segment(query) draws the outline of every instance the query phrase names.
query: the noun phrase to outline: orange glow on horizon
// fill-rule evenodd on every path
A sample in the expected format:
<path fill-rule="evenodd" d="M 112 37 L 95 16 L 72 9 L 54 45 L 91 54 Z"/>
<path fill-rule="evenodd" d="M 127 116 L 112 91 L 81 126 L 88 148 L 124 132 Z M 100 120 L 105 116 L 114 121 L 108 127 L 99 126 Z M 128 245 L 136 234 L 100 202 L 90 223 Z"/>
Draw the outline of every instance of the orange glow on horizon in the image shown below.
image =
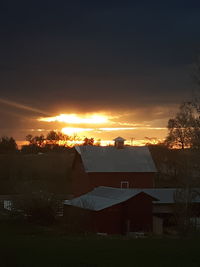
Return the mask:
<path fill-rule="evenodd" d="M 75 124 L 99 124 L 108 123 L 109 121 L 109 120 L 108 116 L 103 115 L 99 114 L 95 114 L 83 116 L 75 114 L 60 114 L 60 115 L 53 117 L 40 118 L 38 119 L 39 121 L 50 122 L 59 122 Z"/>
<path fill-rule="evenodd" d="M 150 143 L 155 144 L 160 142 L 164 140 L 157 140 L 157 142 L 153 141 L 152 142 L 145 139 L 137 139 L 139 140 L 133 139 L 135 140 L 129 140 L 125 141 L 125 145 L 134 146 L 144 146 L 148 143 Z M 65 145 L 69 147 L 73 147 L 75 146 L 82 145 L 84 142 L 84 140 L 69 140 L 65 141 L 59 141 L 59 145 Z M 114 141 L 112 140 L 95 140 L 94 143 L 94 145 L 99 144 L 97 145 L 104 146 L 112 146 L 114 145 Z M 20 149 L 23 145 L 27 145 L 30 144 L 26 141 L 17 141 L 17 144 Z"/>
<path fill-rule="evenodd" d="M 78 140 L 82 140 L 86 137 L 93 138 L 97 140 L 101 139 L 101 145 L 112 145 L 112 141 L 115 137 L 119 135 L 131 141 L 127 141 L 127 145 L 144 145 L 148 142 L 151 143 L 155 143 L 159 140 L 164 139 L 167 131 L 166 127 L 160 127 L 159 124 L 154 126 L 151 121 L 140 121 L 138 124 L 138 117 L 136 121 L 131 114 L 123 114 L 106 112 L 102 111 L 103 112 L 94 112 L 82 114 L 78 113 L 63 113 L 56 116 L 48 117 L 41 117 L 36 120 L 52 125 L 52 128 L 62 132 L 62 133 L 71 137 L 72 144 L 70 146 L 76 145 Z M 76 136 L 76 140 L 72 142 L 73 136 Z M 40 129 L 44 127 L 43 125 L 40 125 Z M 56 123 L 60 123 L 60 128 Z M 145 136 L 150 137 L 145 139 Z M 151 137 L 156 135 L 156 138 Z M 155 141 L 149 140 L 151 139 Z"/>
<path fill-rule="evenodd" d="M 78 128 L 68 127 L 64 127 L 66 128 L 62 128 L 61 131 L 62 133 L 68 135 L 72 135 L 78 133 L 92 131 L 94 130 L 90 128 Z"/>

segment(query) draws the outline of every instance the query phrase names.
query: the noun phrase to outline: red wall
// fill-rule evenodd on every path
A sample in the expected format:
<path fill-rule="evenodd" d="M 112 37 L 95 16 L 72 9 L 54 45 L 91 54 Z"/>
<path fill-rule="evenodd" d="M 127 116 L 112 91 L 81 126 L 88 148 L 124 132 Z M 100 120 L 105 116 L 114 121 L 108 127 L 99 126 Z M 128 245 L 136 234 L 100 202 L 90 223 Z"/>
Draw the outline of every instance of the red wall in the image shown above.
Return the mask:
<path fill-rule="evenodd" d="M 99 232 L 111 234 L 126 234 L 128 231 L 131 232 L 141 231 L 148 232 L 152 231 L 152 223 L 153 219 L 152 210 L 152 198 L 145 194 L 142 193 L 124 202 L 94 213 L 93 225 L 95 226 L 95 232 Z M 129 223 L 129 228 L 128 226 Z"/>
<path fill-rule="evenodd" d="M 121 186 L 121 181 L 128 181 L 129 183 L 129 188 L 153 188 L 154 186 L 154 179 L 155 173 L 127 173 L 129 172 L 121 173 L 86 173 L 84 169 L 82 161 L 80 155 L 76 154 L 75 159 L 73 164 L 72 175 L 72 194 L 75 196 L 79 196 L 90 191 L 96 187 L 101 186 L 107 186 L 120 188 Z"/>
<path fill-rule="evenodd" d="M 117 204 L 119 205 L 116 205 L 100 211 L 93 212 L 93 224 L 95 227 L 95 232 L 105 233 L 112 234 L 122 234 L 122 215 L 121 204 Z"/>
<path fill-rule="evenodd" d="M 88 174 L 85 172 L 84 168 L 80 155 L 77 153 L 76 153 L 74 161 L 72 168 L 72 177 L 71 175 L 72 183 L 72 194 L 75 196 L 79 196 L 90 191 L 91 188 Z"/>
<path fill-rule="evenodd" d="M 152 222 L 153 218 L 152 207 L 152 198 L 144 193 L 141 193 L 136 196 L 123 203 L 122 202 L 123 208 L 124 227 L 123 231 L 126 232 L 127 228 L 127 221 L 129 221 L 129 231 L 132 232 L 139 231 L 143 231 L 148 232 L 152 230 Z"/>
<path fill-rule="evenodd" d="M 127 173 L 129 172 L 121 173 L 118 172 L 114 173 L 88 173 L 89 177 L 90 185 L 93 188 L 99 186 L 108 186 L 120 188 L 121 186 L 121 182 L 124 181 L 128 181 L 129 183 L 129 188 L 150 188 L 154 187 L 154 173 Z"/>
<path fill-rule="evenodd" d="M 128 200 L 124 202 L 105 209 L 100 211 L 91 211 L 70 206 L 65 206 L 64 214 L 68 228 L 70 232 L 98 232 L 102 233 L 115 234 L 126 234 L 128 229 L 127 226 L 127 222 L 129 221 L 129 232 L 142 231 L 147 232 L 152 231 L 152 198 L 147 195 L 141 192 L 139 195 Z"/>

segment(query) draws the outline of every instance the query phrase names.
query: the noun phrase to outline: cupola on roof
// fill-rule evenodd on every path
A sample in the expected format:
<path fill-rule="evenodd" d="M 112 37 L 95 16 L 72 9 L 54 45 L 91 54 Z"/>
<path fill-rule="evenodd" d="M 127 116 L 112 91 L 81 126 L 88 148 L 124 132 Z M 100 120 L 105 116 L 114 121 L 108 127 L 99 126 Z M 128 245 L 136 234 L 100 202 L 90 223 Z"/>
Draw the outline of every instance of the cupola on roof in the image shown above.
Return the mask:
<path fill-rule="evenodd" d="M 127 140 L 123 138 L 119 136 L 114 139 L 112 140 L 116 142 L 117 141 L 122 142 Z"/>

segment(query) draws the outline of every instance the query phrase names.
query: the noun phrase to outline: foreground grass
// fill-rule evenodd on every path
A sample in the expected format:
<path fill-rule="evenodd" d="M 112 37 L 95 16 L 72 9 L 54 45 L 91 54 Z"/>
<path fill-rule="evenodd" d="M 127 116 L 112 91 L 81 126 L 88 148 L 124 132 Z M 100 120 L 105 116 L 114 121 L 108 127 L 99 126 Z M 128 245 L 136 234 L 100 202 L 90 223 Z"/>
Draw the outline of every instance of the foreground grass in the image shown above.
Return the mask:
<path fill-rule="evenodd" d="M 199 239 L 172 239 L 168 238 L 162 239 L 151 238 L 141 239 L 127 239 L 123 237 L 102 238 L 93 236 L 88 237 L 74 236 L 69 236 L 44 228 L 33 227 L 29 225 L 14 225 L 0 223 L 0 267 L 9 266 L 23 267 L 42 266 L 54 266 L 58 267 L 67 266 L 74 267 L 79 266 L 88 267 L 121 266 L 160 266 L 164 267 L 175 266 L 180 267 L 185 266 L 189 267 L 200 266 L 200 252 Z"/>

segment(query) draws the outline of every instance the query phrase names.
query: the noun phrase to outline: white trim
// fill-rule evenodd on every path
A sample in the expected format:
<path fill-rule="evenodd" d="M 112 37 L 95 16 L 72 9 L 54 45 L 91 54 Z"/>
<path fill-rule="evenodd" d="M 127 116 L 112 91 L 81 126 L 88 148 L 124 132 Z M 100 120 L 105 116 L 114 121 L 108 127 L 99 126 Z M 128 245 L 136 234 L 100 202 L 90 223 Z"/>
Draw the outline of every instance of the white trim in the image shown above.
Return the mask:
<path fill-rule="evenodd" d="M 122 190 L 124 188 L 129 188 L 129 182 L 127 181 L 121 181 L 121 186 Z M 125 185 L 125 186 L 124 187 L 124 185 Z"/>

